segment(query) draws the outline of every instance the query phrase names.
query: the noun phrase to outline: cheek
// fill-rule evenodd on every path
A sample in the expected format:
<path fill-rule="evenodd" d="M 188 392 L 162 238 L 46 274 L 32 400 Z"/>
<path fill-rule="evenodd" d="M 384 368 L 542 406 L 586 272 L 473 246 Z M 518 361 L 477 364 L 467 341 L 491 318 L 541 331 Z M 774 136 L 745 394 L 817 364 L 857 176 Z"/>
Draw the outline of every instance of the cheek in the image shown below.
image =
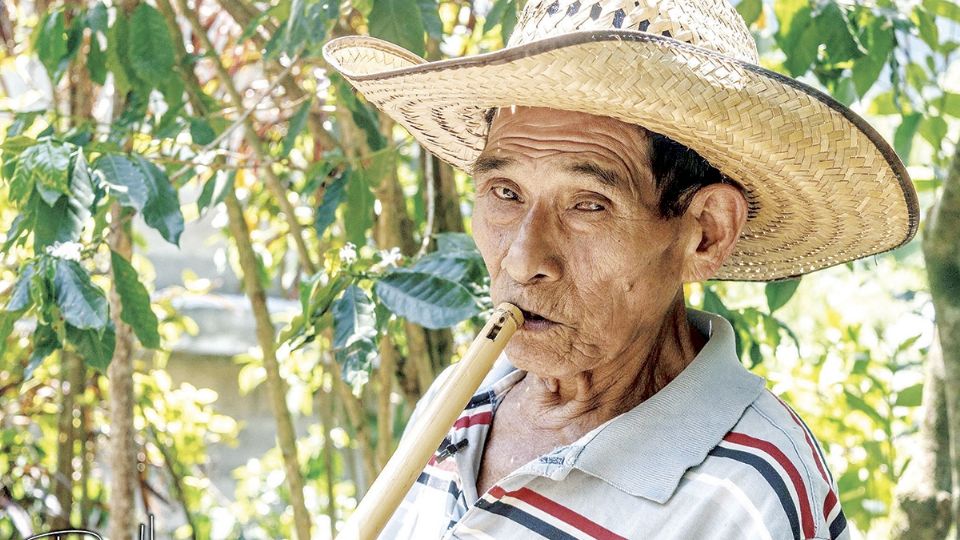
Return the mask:
<path fill-rule="evenodd" d="M 472 220 L 472 235 L 491 277 L 496 277 L 501 261 L 506 252 L 503 246 L 506 242 L 504 233 L 502 228 L 496 226 L 490 222 L 488 213 L 478 206 L 475 208 Z"/>

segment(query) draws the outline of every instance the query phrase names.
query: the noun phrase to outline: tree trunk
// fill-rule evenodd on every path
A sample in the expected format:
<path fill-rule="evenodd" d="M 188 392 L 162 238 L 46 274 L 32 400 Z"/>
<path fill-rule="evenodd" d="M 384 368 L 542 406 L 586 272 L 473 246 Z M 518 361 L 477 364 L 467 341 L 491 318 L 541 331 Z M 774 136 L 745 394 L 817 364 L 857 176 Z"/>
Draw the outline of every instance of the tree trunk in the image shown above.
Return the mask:
<path fill-rule="evenodd" d="M 280 373 L 275 346 L 275 328 L 271 320 L 266 301 L 266 294 L 259 279 L 259 262 L 252 246 L 249 230 L 239 202 L 233 189 L 228 189 L 224 200 L 228 213 L 230 231 L 237 245 L 245 290 L 251 304 L 255 319 L 257 339 L 262 353 L 273 414 L 277 427 L 277 440 L 283 460 L 293 513 L 296 533 L 299 540 L 310 540 L 311 519 L 306 509 L 303 492 L 303 479 L 297 454 L 296 437 L 291 415 L 286 405 L 287 386 Z"/>
<path fill-rule="evenodd" d="M 135 435 L 133 423 L 134 394 L 133 383 L 133 340 L 132 329 L 120 319 L 121 304 L 115 285 L 116 276 L 112 275 L 113 281 L 109 296 L 111 317 L 115 326 L 116 345 L 108 371 L 109 384 L 110 458 L 111 468 L 109 537 L 114 540 L 130 540 L 136 527 L 136 489 L 138 477 Z M 117 203 L 113 203 L 109 236 L 110 248 L 128 261 L 132 254 L 130 218 L 132 214 Z"/>
<path fill-rule="evenodd" d="M 960 144 L 958 144 L 951 169 L 943 185 L 941 197 L 930 211 L 923 240 L 923 250 L 934 307 L 944 370 L 943 384 L 948 423 L 952 493 L 952 523 L 960 524 L 960 244 L 956 234 L 960 227 Z"/>
<path fill-rule="evenodd" d="M 925 372 L 922 409 L 923 414 L 917 439 L 918 445 L 912 454 L 910 463 L 896 488 L 896 506 L 892 514 L 894 527 L 891 537 L 897 540 L 943 540 L 947 536 L 951 521 L 950 493 L 951 480 L 949 438 L 945 397 L 943 360 L 936 338 L 924 366 Z"/>
<path fill-rule="evenodd" d="M 53 519 L 53 526 L 58 529 L 71 528 L 71 517 L 73 506 L 73 459 L 74 455 L 75 431 L 73 423 L 76 406 L 74 397 L 82 389 L 82 361 L 75 353 L 60 350 L 61 366 L 60 380 L 61 384 L 61 405 L 58 420 L 57 468 L 54 478 L 54 486 L 53 493 L 60 506 L 60 513 Z"/>

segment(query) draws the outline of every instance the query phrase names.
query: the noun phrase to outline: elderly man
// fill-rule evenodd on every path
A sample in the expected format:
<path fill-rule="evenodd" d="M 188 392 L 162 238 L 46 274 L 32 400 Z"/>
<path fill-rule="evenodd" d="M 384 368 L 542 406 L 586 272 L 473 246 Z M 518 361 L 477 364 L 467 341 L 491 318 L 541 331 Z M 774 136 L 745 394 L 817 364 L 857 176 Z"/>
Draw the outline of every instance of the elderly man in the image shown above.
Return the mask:
<path fill-rule="evenodd" d="M 902 245 L 915 234 L 918 204 L 902 165 L 888 146 L 861 118 L 816 90 L 757 67 L 755 46 L 740 17 L 723 0 L 529 1 L 507 48 L 489 55 L 428 63 L 393 45 L 364 37 L 343 38 L 327 44 L 325 55 L 364 95 L 410 130 L 426 148 L 474 175 L 476 190 L 472 232 L 490 274 L 492 300 L 512 302 L 527 318 L 381 535 L 389 539 L 472 538 L 843 538 L 849 535 L 834 483 L 818 443 L 797 415 L 738 362 L 731 325 L 719 316 L 686 308 L 682 284 L 714 278 L 760 280 L 790 277 Z M 423 399 L 430 400 L 446 372 Z"/>

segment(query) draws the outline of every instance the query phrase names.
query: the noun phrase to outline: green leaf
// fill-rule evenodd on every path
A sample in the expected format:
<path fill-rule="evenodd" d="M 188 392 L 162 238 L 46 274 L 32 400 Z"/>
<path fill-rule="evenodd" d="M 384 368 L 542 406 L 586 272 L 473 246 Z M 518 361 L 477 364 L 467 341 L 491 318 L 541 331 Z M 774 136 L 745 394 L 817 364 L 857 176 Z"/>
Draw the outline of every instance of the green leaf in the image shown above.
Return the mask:
<path fill-rule="evenodd" d="M 83 357 L 86 364 L 105 374 L 112 359 L 116 341 L 115 329 L 112 320 L 101 333 L 91 329 L 81 330 L 67 324 L 67 339 L 74 347 L 79 355 Z"/>
<path fill-rule="evenodd" d="M 326 230 L 336 220 L 336 211 L 344 198 L 345 192 L 344 188 L 351 174 L 348 169 L 327 185 L 324 191 L 323 199 L 316 211 L 314 222 L 314 228 L 317 234 L 318 238 L 322 238 Z"/>
<path fill-rule="evenodd" d="M 479 251 L 472 236 L 466 233 L 444 232 L 435 234 L 434 236 L 437 242 L 437 251 L 442 252 L 456 252 L 471 253 L 479 255 Z"/>
<path fill-rule="evenodd" d="M 516 0 L 513 0 L 508 7 L 501 21 L 501 38 L 503 44 L 507 44 L 515 26 L 518 20 L 518 15 L 516 7 Z"/>
<path fill-rule="evenodd" d="M 109 312 L 106 298 L 102 290 L 92 283 L 88 274 L 77 261 L 56 259 L 53 283 L 55 302 L 60 309 L 66 322 L 79 329 L 87 329 L 104 330 L 109 320 Z"/>
<path fill-rule="evenodd" d="M 100 43 L 96 36 L 91 36 L 90 45 L 87 60 L 87 67 L 91 80 L 101 86 L 105 84 L 107 72 L 107 57 L 106 52 L 101 49 Z"/>
<path fill-rule="evenodd" d="M 17 320 L 21 317 L 21 313 L 17 312 L 0 311 L 0 358 L 6 358 L 5 354 L 6 352 L 7 342 Z"/>
<path fill-rule="evenodd" d="M 39 199 L 39 195 L 32 196 L 25 212 L 29 216 L 26 220 L 34 232 L 34 249 L 37 254 L 43 253 L 46 247 L 57 242 L 74 242 L 80 239 L 83 229 L 91 214 L 90 208 L 94 203 L 95 197 L 90 180 L 89 170 L 81 148 L 74 153 L 70 170 L 70 195 L 60 197 L 52 207 Z"/>
<path fill-rule="evenodd" d="M 110 194 L 123 206 L 140 211 L 146 206 L 150 193 L 143 172 L 126 156 L 118 154 L 103 154 L 93 164 L 95 170 L 101 173 L 100 178 Z"/>
<path fill-rule="evenodd" d="M 956 118 L 960 118 L 960 93 L 944 92 L 940 102 L 941 113 L 952 116 Z"/>
<path fill-rule="evenodd" d="M 146 3 L 140 3 L 134 11 L 130 19 L 129 41 L 130 65 L 137 76 L 154 88 L 160 88 L 168 78 L 177 77 L 173 72 L 175 61 L 173 43 L 162 14 L 155 8 Z"/>
<path fill-rule="evenodd" d="M 365 245 L 367 231 L 371 228 L 374 222 L 374 207 L 375 197 L 364 174 L 356 170 L 348 179 L 347 188 L 347 206 L 344 214 L 344 218 L 347 240 L 358 246 Z"/>
<path fill-rule="evenodd" d="M 421 15 L 424 27 L 426 32 L 429 37 L 439 42 L 443 40 L 443 24 L 439 15 L 439 5 L 437 0 L 418 0 L 418 5 Z"/>
<path fill-rule="evenodd" d="M 0 253 L 8 253 L 11 248 L 23 235 L 27 230 L 26 224 L 29 223 L 30 212 L 24 212 L 19 214 L 15 217 L 8 230 L 4 241 L 0 249 Z M 24 244 L 21 240 L 20 245 Z"/>
<path fill-rule="evenodd" d="M 341 297 L 333 303 L 334 335 L 334 349 L 337 350 L 346 348 L 358 341 L 367 340 L 375 343 L 377 335 L 373 301 L 361 288 L 354 284 L 349 286 Z"/>
<path fill-rule="evenodd" d="M 108 29 L 108 23 L 109 15 L 106 5 L 99 0 L 93 7 L 88 10 L 84 19 L 84 24 L 94 32 L 101 32 L 105 33 Z"/>
<path fill-rule="evenodd" d="M 897 406 L 912 407 L 920 407 L 922 400 L 923 383 L 917 383 L 898 392 L 897 395 L 895 405 Z"/>
<path fill-rule="evenodd" d="M 184 218 L 181 210 L 177 192 L 165 172 L 151 162 L 139 155 L 133 155 L 134 161 L 140 169 L 147 183 L 150 195 L 143 210 L 143 215 L 145 222 L 159 232 L 164 239 L 173 244 L 179 246 L 179 239 L 184 227 Z"/>
<path fill-rule="evenodd" d="M 875 18 L 868 29 L 869 43 L 868 54 L 855 60 L 852 70 L 852 76 L 857 93 L 862 98 L 877 80 L 883 68 L 889 60 L 895 43 L 892 25 L 882 18 Z"/>
<path fill-rule="evenodd" d="M 847 404 L 851 409 L 858 410 L 862 412 L 872 419 L 878 424 L 882 426 L 887 424 L 886 420 L 875 408 L 870 405 L 862 398 L 854 394 L 848 390 L 844 388 L 844 394 Z"/>
<path fill-rule="evenodd" d="M 921 38 L 933 51 L 937 51 L 941 45 L 939 35 L 939 31 L 937 26 L 935 17 L 929 12 L 921 6 L 915 6 L 913 13 L 918 31 Z"/>
<path fill-rule="evenodd" d="M 106 66 L 114 76 L 114 84 L 119 95 L 124 96 L 135 86 L 140 85 L 130 65 L 130 37 L 128 17 L 122 9 L 116 9 L 114 24 L 109 28 L 107 35 Z"/>
<path fill-rule="evenodd" d="M 487 14 L 485 18 L 482 33 L 486 34 L 499 24 L 500 24 L 508 7 L 513 5 L 514 0 L 496 0 Z"/>
<path fill-rule="evenodd" d="M 513 33 L 513 29 L 517 24 L 517 4 L 516 0 L 513 0 L 508 8 L 506 13 L 503 14 L 503 18 L 500 22 L 500 37 L 505 45 L 510 39 L 510 37 Z"/>
<path fill-rule="evenodd" d="M 769 282 L 765 287 L 765 292 L 770 315 L 786 304 L 794 294 L 800 282 L 800 279 Z"/>
<path fill-rule="evenodd" d="M 31 307 L 33 303 L 30 293 L 30 285 L 35 275 L 34 263 L 31 262 L 26 264 L 20 272 L 19 277 L 13 288 L 12 292 L 5 307 L 5 311 L 10 312 L 21 312 Z"/>
<path fill-rule="evenodd" d="M 948 128 L 946 121 L 941 117 L 928 117 L 922 119 L 918 128 L 920 134 L 935 150 L 940 148 L 947 134 Z"/>
<path fill-rule="evenodd" d="M 818 34 L 818 42 L 825 44 L 825 49 L 830 61 L 834 63 L 856 58 L 867 54 L 867 50 L 862 50 L 858 43 L 848 20 L 847 11 L 834 2 L 828 2 L 816 17 L 815 22 Z"/>
<path fill-rule="evenodd" d="M 17 168 L 17 174 L 21 174 L 21 167 L 24 174 L 30 174 L 31 182 L 37 186 L 44 201 L 53 206 L 61 194 L 70 194 L 69 170 L 70 166 L 70 150 L 67 146 L 47 140 L 29 147 L 21 153 Z"/>
<path fill-rule="evenodd" d="M 237 172 L 224 173 L 221 171 L 209 178 L 205 184 L 197 201 L 197 210 L 199 215 L 204 215 L 207 209 L 220 203 L 228 192 L 232 190 Z"/>
<path fill-rule="evenodd" d="M 189 121 L 191 138 L 194 143 L 198 145 L 206 145 L 212 142 L 216 138 L 216 134 L 208 122 L 204 118 L 191 117 Z"/>
<path fill-rule="evenodd" d="M 24 371 L 24 381 L 29 380 L 38 366 L 56 350 L 62 347 L 56 333 L 50 326 L 41 324 L 37 326 L 36 330 L 32 337 L 33 350 L 29 358 L 28 363 Z"/>
<path fill-rule="evenodd" d="M 819 30 L 812 20 L 808 20 L 803 27 L 797 27 L 802 29 L 800 34 L 789 49 L 783 48 L 787 56 L 784 66 L 792 76 L 797 77 L 807 72 L 812 64 L 816 61 L 820 42 Z"/>
<path fill-rule="evenodd" d="M 397 44 L 422 57 L 424 53 L 424 26 L 420 9 L 416 0 L 374 0 L 372 8 L 368 18 L 368 23 L 370 35 Z"/>
<path fill-rule="evenodd" d="M 37 27 L 37 34 L 35 38 L 34 47 L 41 62 L 44 66 L 54 85 L 62 73 L 61 62 L 67 55 L 68 51 L 67 43 L 68 39 L 62 10 L 57 10 L 47 14 Z"/>
<path fill-rule="evenodd" d="M 930 12 L 936 15 L 950 19 L 956 22 L 960 22 L 960 5 L 956 4 L 953 0 L 923 0 L 923 6 Z"/>
<path fill-rule="evenodd" d="M 30 137 L 22 135 L 16 135 L 5 139 L 0 145 L 0 149 L 18 154 L 31 147 L 37 144 L 36 140 Z"/>
<path fill-rule="evenodd" d="M 916 134 L 919 124 L 923 117 L 920 113 L 912 113 L 903 117 L 903 120 L 894 133 L 894 149 L 904 163 L 909 164 L 909 156 L 911 152 L 914 136 Z"/>
<path fill-rule="evenodd" d="M 383 276 L 374 286 L 374 290 L 382 302 L 395 313 L 425 327 L 435 329 L 450 327 L 480 312 L 480 307 L 474 298 L 464 286 L 444 278 L 423 272 L 398 270 Z"/>
<path fill-rule="evenodd" d="M 762 0 L 741 0 L 736 7 L 737 12 L 741 15 L 747 25 L 748 26 L 752 25 L 759 17 L 761 15 L 763 6 Z"/>
<path fill-rule="evenodd" d="M 338 103 L 348 109 L 351 113 L 351 117 L 358 127 L 364 131 L 368 145 L 372 151 L 379 151 L 386 147 L 387 142 L 379 130 L 379 119 L 374 111 L 359 101 L 351 87 L 342 76 L 337 75 L 330 78 L 336 90 Z"/>
<path fill-rule="evenodd" d="M 371 367 L 378 355 L 378 351 L 375 345 L 368 341 L 357 341 L 348 347 L 335 352 L 335 358 L 341 366 L 341 373 L 342 379 L 350 384 L 356 393 L 369 378 Z"/>
<path fill-rule="evenodd" d="M 158 349 L 160 345 L 160 337 L 158 331 L 159 322 L 151 307 L 151 300 L 148 292 L 139 279 L 138 274 L 129 261 L 111 249 L 111 262 L 114 278 L 114 284 L 121 302 L 121 319 L 131 327 L 144 347 L 152 349 Z"/>
<path fill-rule="evenodd" d="M 312 102 L 312 99 L 307 99 L 293 116 L 290 121 L 287 132 L 283 140 L 280 156 L 284 157 L 288 156 L 295 143 L 297 137 L 303 129 L 305 127 Z"/>
<path fill-rule="evenodd" d="M 482 259 L 478 254 L 469 254 L 462 252 L 449 252 L 437 251 L 422 256 L 409 270 L 421 272 L 439 277 L 462 284 L 473 283 L 481 280 L 485 272 Z"/>

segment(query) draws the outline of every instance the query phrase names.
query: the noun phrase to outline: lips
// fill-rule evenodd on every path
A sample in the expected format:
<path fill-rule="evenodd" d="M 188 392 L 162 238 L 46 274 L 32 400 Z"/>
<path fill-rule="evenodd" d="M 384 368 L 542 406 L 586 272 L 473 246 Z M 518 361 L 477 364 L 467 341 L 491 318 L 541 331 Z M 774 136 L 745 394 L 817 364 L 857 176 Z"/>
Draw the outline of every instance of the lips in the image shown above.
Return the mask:
<path fill-rule="evenodd" d="M 522 308 L 520 308 L 524 318 L 524 323 L 523 328 L 528 329 L 543 329 L 558 323 L 550 319 L 545 317 L 539 313 Z"/>

